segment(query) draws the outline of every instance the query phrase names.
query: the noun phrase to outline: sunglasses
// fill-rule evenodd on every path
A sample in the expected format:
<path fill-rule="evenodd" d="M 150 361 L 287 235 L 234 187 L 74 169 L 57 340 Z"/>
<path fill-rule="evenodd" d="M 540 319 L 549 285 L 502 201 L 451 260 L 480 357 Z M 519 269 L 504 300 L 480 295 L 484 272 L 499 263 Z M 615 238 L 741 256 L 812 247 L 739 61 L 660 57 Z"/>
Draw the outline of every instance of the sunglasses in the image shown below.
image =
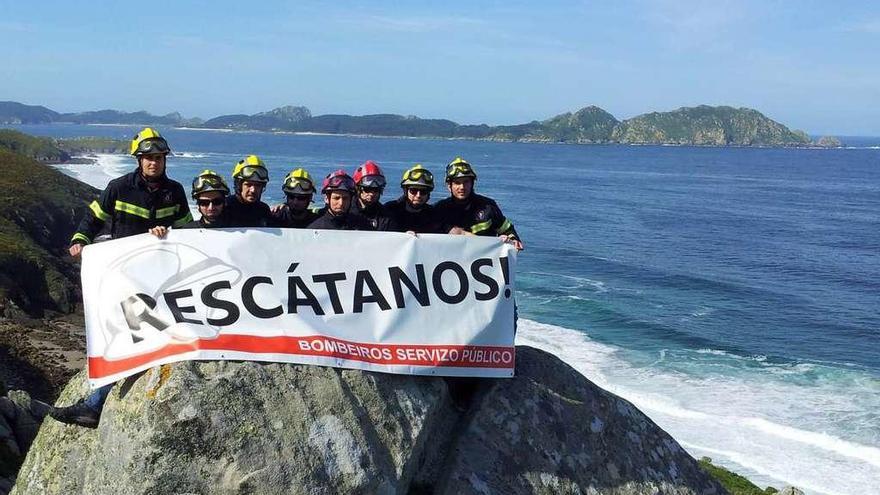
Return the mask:
<path fill-rule="evenodd" d="M 378 187 L 366 187 L 362 186 L 360 191 L 367 193 L 380 193 L 382 192 L 382 188 Z"/>
<path fill-rule="evenodd" d="M 290 201 L 311 201 L 312 197 L 311 193 L 306 195 L 292 194 L 286 194 L 287 200 Z"/>
<path fill-rule="evenodd" d="M 410 188 L 406 190 L 410 195 L 417 196 L 422 195 L 426 196 L 430 195 L 430 191 L 426 189 L 420 188 Z"/>
<path fill-rule="evenodd" d="M 219 197 L 221 198 L 216 198 L 211 200 L 209 199 L 198 199 L 196 202 L 199 207 L 207 207 L 210 205 L 217 207 L 223 205 L 225 202 L 225 198 Z"/>

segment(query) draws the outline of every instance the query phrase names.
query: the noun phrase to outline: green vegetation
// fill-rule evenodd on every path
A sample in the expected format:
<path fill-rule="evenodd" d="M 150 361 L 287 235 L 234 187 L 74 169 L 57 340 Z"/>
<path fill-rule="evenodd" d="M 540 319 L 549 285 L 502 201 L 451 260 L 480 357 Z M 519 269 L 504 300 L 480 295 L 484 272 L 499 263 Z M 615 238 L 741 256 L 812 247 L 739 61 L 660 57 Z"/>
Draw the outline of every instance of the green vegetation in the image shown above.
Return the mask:
<path fill-rule="evenodd" d="M 129 153 L 129 141 L 100 137 L 81 137 L 77 138 L 59 139 L 55 140 L 56 145 L 63 150 L 73 155 L 88 153 Z"/>
<path fill-rule="evenodd" d="M 768 118 L 756 110 L 745 108 L 736 108 L 725 106 L 714 107 L 702 105 L 697 107 L 686 107 L 670 112 L 657 112 L 641 115 L 623 122 L 614 129 L 610 140 L 622 143 L 653 144 L 707 145 L 722 146 L 728 145 L 749 146 L 780 146 L 805 145 L 810 142 L 803 133 L 793 132 L 783 125 Z"/>
<path fill-rule="evenodd" d="M 0 123 L 23 123 L 68 122 L 84 124 L 129 124 L 163 126 L 177 126 L 276 132 L 302 132 L 400 137 L 415 137 L 540 142 L 702 145 L 719 146 L 801 146 L 811 144 L 810 138 L 802 131 L 793 131 L 753 109 L 718 106 L 685 107 L 671 112 L 655 112 L 642 115 L 621 122 L 608 112 L 596 106 L 589 106 L 572 113 L 565 113 L 546 120 L 506 126 L 464 125 L 445 119 L 423 119 L 413 116 L 382 114 L 358 116 L 344 115 L 312 115 L 308 108 L 301 106 L 285 106 L 251 115 L 223 115 L 207 120 L 183 118 L 178 112 L 156 117 L 144 111 L 129 113 L 112 110 L 59 114 L 43 107 L 28 106 L 13 102 L 0 102 Z"/>
<path fill-rule="evenodd" d="M 53 139 L 46 137 L 35 137 L 17 131 L 5 129 L 0 129 L 0 149 L 5 149 L 25 156 L 38 161 L 45 162 L 62 162 L 70 159 L 70 155 L 56 145 Z"/>
<path fill-rule="evenodd" d="M 620 123 L 615 117 L 601 108 L 594 106 L 590 106 L 573 113 L 566 113 L 545 121 L 542 126 L 541 134 L 547 137 L 549 141 L 560 142 L 587 143 L 597 143 L 608 142 L 614 129 Z"/>
<path fill-rule="evenodd" d="M 62 163 L 70 160 L 72 156 L 87 153 L 128 153 L 129 141 L 98 137 L 87 137 L 63 139 L 55 139 L 47 137 L 37 137 L 9 129 L 0 129 L 0 149 L 5 149 L 45 163 Z"/>
<path fill-rule="evenodd" d="M 30 140 L 5 134 L 4 149 L 0 149 L 0 167 L 4 172 L 0 178 L 0 188 L 5 192 L 0 197 L 0 317 L 43 317 L 46 311 L 67 312 L 74 310 L 73 304 L 79 297 L 78 268 L 66 255 L 66 250 L 73 231 L 89 202 L 97 196 L 98 191 L 24 155 L 10 151 L 10 147 L 20 149 Z"/>
<path fill-rule="evenodd" d="M 698 462 L 701 468 L 708 474 L 722 484 L 727 491 L 732 495 L 771 495 L 779 492 L 776 488 L 768 487 L 762 490 L 747 479 L 722 467 L 716 466 L 711 463 L 711 459 L 707 457 L 703 457 Z"/>

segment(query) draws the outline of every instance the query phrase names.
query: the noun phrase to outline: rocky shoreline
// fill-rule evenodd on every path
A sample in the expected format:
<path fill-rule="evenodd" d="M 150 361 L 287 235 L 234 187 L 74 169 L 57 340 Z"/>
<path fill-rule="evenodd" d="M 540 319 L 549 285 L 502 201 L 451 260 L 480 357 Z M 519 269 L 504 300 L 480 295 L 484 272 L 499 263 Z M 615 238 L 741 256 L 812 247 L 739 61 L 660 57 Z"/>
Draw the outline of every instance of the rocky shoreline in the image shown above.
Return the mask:
<path fill-rule="evenodd" d="M 468 445 L 480 455 L 466 461 L 447 447 L 441 465 L 457 465 L 462 478 L 443 478 L 426 463 L 432 454 L 425 447 L 440 444 L 430 435 L 405 450 L 379 449 L 393 459 L 375 467 L 397 487 L 450 487 L 481 494 L 481 486 L 512 486 L 512 493 L 547 493 L 595 487 L 594 493 L 725 493 L 719 484 L 710 481 L 676 442 L 627 402 L 599 388 L 553 356 L 527 348 L 516 380 L 497 380 L 480 393 L 493 398 L 462 415 L 449 409 L 449 394 L 444 381 L 292 365 L 248 363 L 180 363 L 166 369 L 174 370 L 167 384 L 159 367 L 129 381 L 143 393 L 131 395 L 117 386 L 108 411 L 120 410 L 119 422 L 109 418 L 106 432 L 93 432 L 48 421 L 40 431 L 39 451 L 27 451 L 40 426 L 28 414 L 28 395 L 7 395 L 7 388 L 22 388 L 34 397 L 53 403 L 64 388 L 60 404 L 70 404 L 85 393 L 82 376 L 67 381 L 84 367 L 85 348 L 77 266 L 65 255 L 69 235 L 95 190 L 33 160 L 0 149 L 0 162 L 7 173 L 0 181 L 15 201 L 0 209 L 0 232 L 8 241 L 0 252 L 0 447 L 0 494 L 13 483 L 19 465 L 25 461 L 24 484 L 16 493 L 45 493 L 45 486 L 63 486 L 63 475 L 58 472 L 58 482 L 46 479 L 53 471 L 44 463 L 48 452 L 67 452 L 70 470 L 84 470 L 84 453 L 71 451 L 81 439 L 103 448 L 100 439 L 135 434 L 153 423 L 132 429 L 125 422 L 145 416 L 171 428 L 158 436 L 168 442 L 189 435 L 214 441 L 215 425 L 211 416 L 198 418 L 182 411 L 200 411 L 204 403 L 177 403 L 181 400 L 213 400 L 212 414 L 224 414 L 232 400 L 239 401 L 242 415 L 271 413 L 272 408 L 283 408 L 296 397 L 308 403 L 327 391 L 325 384 L 367 383 L 366 394 L 353 401 L 351 395 L 332 393 L 329 400 L 349 405 L 331 407 L 337 416 L 347 410 L 373 412 L 373 401 L 385 401 L 377 414 L 351 418 L 353 428 L 367 433 L 388 427 L 384 412 L 418 403 L 426 407 L 407 416 L 434 422 L 439 431 L 450 426 L 437 419 L 447 416 L 469 421 L 461 426 L 476 427 Z M 281 425 L 311 424 L 317 435 L 306 432 L 301 441 L 322 437 L 322 424 L 314 412 L 327 405 L 308 407 L 282 420 Z M 339 466 L 357 444 L 330 444 L 309 462 Z M 271 386 L 275 377 L 285 384 L 286 376 L 304 378 L 313 385 L 290 389 L 291 395 L 278 396 Z M 505 470 L 525 454 L 541 469 L 508 477 Z M 199 386 L 199 377 L 210 376 L 213 384 L 227 388 L 228 395 L 211 399 L 211 388 Z M 262 423 L 262 430 L 231 417 L 229 421 L 248 432 L 278 430 L 275 422 Z M 127 454 L 141 461 L 149 452 L 132 436 Z M 502 453 L 506 456 L 481 471 L 465 471 L 471 463 L 478 465 Z M 258 378 L 228 387 L 237 371 Z M 572 441 L 603 442 L 587 452 Z M 393 402 L 399 393 L 418 392 L 402 402 Z M 413 435 L 414 430 L 392 428 L 394 435 Z M 25 190 L 19 177 L 38 178 Z M 69 478 L 67 488 L 79 486 L 83 478 Z M 231 469 L 230 464 L 214 464 L 218 473 Z M 360 457 L 356 456 L 353 468 L 365 470 Z M 172 460 L 153 458 L 154 468 Z M 302 466 L 287 465 L 290 473 L 300 473 Z M 176 461 L 190 467 L 188 453 Z M 377 481 L 365 475 L 364 488 Z M 376 450 L 371 440 L 361 447 Z M 401 389 L 388 384 L 412 383 Z M 217 446 L 235 453 L 236 446 Z M 480 437 L 491 429 L 496 436 Z M 527 451 L 538 443 L 543 450 Z M 207 451 L 205 461 L 216 462 Z M 554 457 L 564 447 L 565 457 Z M 57 493 L 77 493 L 75 488 Z M 545 397 L 536 403 L 531 397 Z"/>

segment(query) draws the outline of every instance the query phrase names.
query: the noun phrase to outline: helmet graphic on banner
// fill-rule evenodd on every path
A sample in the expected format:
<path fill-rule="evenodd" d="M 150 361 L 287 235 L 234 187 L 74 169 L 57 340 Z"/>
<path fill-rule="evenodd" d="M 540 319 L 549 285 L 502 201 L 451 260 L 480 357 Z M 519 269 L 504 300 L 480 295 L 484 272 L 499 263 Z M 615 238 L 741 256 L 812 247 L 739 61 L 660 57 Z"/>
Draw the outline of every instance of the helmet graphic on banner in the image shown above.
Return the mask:
<path fill-rule="evenodd" d="M 173 343 L 181 344 L 201 339 L 217 338 L 221 328 L 205 324 L 177 323 L 163 299 L 163 294 L 190 289 L 196 298 L 207 284 L 218 281 L 228 281 L 233 286 L 242 277 L 239 269 L 190 245 L 172 242 L 165 242 L 160 245 L 149 246 L 127 253 L 108 264 L 108 275 L 102 279 L 98 289 L 98 297 L 91 303 L 96 306 L 103 342 L 89 342 L 89 355 L 102 355 L 107 359 L 119 359 L 151 352 Z M 206 317 L 223 316 L 224 311 L 208 309 Z"/>

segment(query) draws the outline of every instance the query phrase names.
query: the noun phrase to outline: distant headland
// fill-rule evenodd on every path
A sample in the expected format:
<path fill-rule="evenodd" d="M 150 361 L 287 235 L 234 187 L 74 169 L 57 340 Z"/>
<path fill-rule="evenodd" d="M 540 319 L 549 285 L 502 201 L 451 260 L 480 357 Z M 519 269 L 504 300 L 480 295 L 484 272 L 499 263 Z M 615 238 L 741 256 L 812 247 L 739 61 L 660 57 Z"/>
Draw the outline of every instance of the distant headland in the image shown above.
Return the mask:
<path fill-rule="evenodd" d="M 53 123 L 146 125 L 228 130 L 425 138 L 468 139 L 514 142 L 567 143 L 576 144 L 635 144 L 714 146 L 754 146 L 783 147 L 818 146 L 833 147 L 838 141 L 827 136 L 813 142 L 804 131 L 793 130 L 753 109 L 703 105 L 664 112 L 651 112 L 621 121 L 597 106 L 587 106 L 575 112 L 561 114 L 545 120 L 515 125 L 466 125 L 443 119 L 430 119 L 392 114 L 382 114 L 358 116 L 335 114 L 313 116 L 308 108 L 301 106 L 285 106 L 251 115 L 224 115 L 205 120 L 198 118 L 185 118 L 177 112 L 157 117 L 144 111 L 129 113 L 112 110 L 104 110 L 75 113 L 59 113 L 45 107 L 6 101 L 0 103 L 0 124 L 44 124 Z"/>

